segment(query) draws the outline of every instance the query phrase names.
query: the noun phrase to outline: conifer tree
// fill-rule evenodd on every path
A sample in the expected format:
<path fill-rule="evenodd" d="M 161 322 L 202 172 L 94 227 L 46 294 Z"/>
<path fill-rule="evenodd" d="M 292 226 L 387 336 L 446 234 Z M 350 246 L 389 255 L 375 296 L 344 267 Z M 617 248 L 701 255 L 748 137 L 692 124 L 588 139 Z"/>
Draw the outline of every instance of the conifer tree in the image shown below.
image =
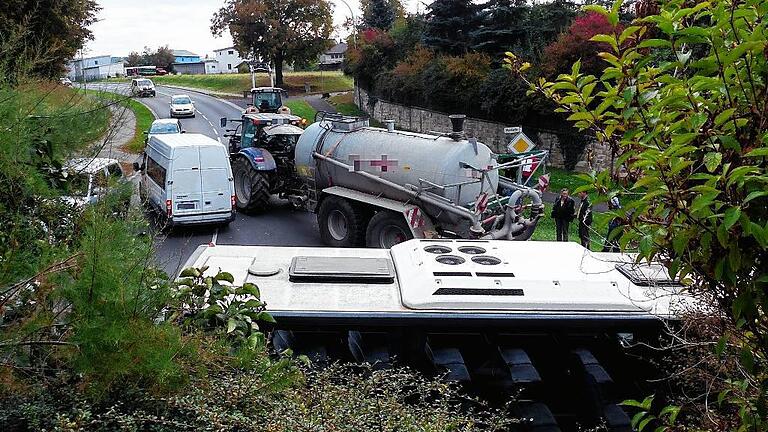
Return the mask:
<path fill-rule="evenodd" d="M 479 7 L 470 0 L 436 0 L 428 6 L 423 44 L 445 54 L 459 55 L 467 52 L 471 47 L 471 33 L 478 28 Z"/>

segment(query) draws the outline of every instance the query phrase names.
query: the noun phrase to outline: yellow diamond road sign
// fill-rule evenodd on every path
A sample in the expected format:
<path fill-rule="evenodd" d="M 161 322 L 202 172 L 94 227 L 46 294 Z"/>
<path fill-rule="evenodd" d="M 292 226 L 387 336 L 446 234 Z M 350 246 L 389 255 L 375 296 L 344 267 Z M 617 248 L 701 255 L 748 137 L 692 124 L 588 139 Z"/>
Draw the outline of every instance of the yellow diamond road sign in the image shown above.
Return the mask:
<path fill-rule="evenodd" d="M 510 141 L 508 145 L 508 150 L 512 153 L 518 154 L 527 152 L 532 150 L 536 145 L 522 132 L 517 133 Z"/>

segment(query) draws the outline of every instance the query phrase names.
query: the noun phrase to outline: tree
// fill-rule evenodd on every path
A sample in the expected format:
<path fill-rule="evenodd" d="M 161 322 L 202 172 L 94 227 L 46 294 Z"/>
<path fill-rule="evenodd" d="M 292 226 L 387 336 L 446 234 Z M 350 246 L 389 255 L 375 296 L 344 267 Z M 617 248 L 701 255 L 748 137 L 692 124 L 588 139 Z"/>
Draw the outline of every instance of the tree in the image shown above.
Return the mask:
<path fill-rule="evenodd" d="M 557 40 L 545 48 L 542 60 L 542 68 L 545 75 L 549 77 L 553 77 L 562 72 L 568 72 L 576 61 L 580 61 L 582 73 L 598 75 L 604 66 L 604 61 L 598 57 L 599 52 L 609 49 L 609 45 L 591 42 L 591 38 L 599 34 L 621 33 L 622 25 L 612 26 L 604 15 L 596 12 L 591 12 L 576 18 L 569 28 L 559 36 Z"/>
<path fill-rule="evenodd" d="M 226 0 L 225 6 L 215 13 L 212 19 L 211 31 L 215 35 L 221 35 L 225 30 L 229 31 L 239 52 L 250 53 L 256 58 L 267 58 L 272 60 L 275 68 L 275 83 L 279 86 L 283 85 L 283 63 L 288 62 L 300 62 L 315 58 L 327 48 L 333 28 L 333 24 L 330 3 L 324 0 Z"/>
<path fill-rule="evenodd" d="M 768 217 L 768 40 L 768 3 L 760 0 L 730 0 L 694 3 L 683 0 L 660 1 L 657 8 L 639 8 L 652 14 L 635 20 L 623 30 L 591 38 L 610 47 L 600 55 L 607 63 L 599 78 L 583 73 L 578 62 L 555 82 L 528 80 L 532 91 L 550 98 L 578 129 L 591 131 L 597 139 L 614 147 L 620 156 L 616 162 L 638 176 L 631 188 L 618 191 L 638 197 L 625 207 L 631 211 L 621 241 L 622 248 L 633 242 L 638 245 L 640 259 L 660 259 L 688 285 L 688 292 L 698 297 L 710 313 L 707 321 L 698 314 L 688 321 L 690 326 L 710 322 L 707 332 L 716 336 L 689 345 L 706 349 L 683 372 L 688 380 L 700 380 L 697 394 L 688 390 L 680 398 L 692 412 L 688 420 L 713 423 L 701 426 L 719 430 L 762 431 L 768 429 Z M 591 175 L 592 188 L 605 195 L 613 189 L 607 172 Z M 618 0 L 610 10 L 594 7 L 616 29 L 621 5 Z M 529 65 L 511 54 L 506 63 L 524 80 Z"/>
<path fill-rule="evenodd" d="M 162 47 L 158 47 L 157 51 L 156 51 L 150 55 L 150 64 L 164 69 L 167 71 L 170 71 L 173 63 L 175 62 L 175 56 L 170 48 L 167 45 Z"/>
<path fill-rule="evenodd" d="M 88 27 L 96 21 L 96 14 L 100 9 L 95 0 L 4 0 L 0 5 L 0 39 L 5 47 L 0 53 L 0 65 L 4 71 L 14 71 L 22 64 L 32 63 L 32 74 L 48 78 L 56 78 L 64 73 L 66 64 L 88 40 L 94 38 Z"/>
<path fill-rule="evenodd" d="M 126 62 L 126 66 L 138 66 L 142 65 L 142 57 L 138 52 L 134 51 L 133 51 L 126 57 L 125 62 Z"/>
<path fill-rule="evenodd" d="M 362 22 L 362 28 L 376 28 L 384 30 L 389 30 L 392 26 L 397 18 L 404 16 L 404 9 L 402 3 L 398 0 L 364 0 L 360 2 L 363 13 Z"/>
<path fill-rule="evenodd" d="M 525 25 L 528 17 L 529 9 L 525 0 L 490 0 L 480 14 L 479 20 L 481 24 L 478 29 L 471 32 L 473 50 L 479 50 L 494 56 L 501 56 L 504 52 L 514 50 L 525 45 L 527 30 Z"/>
<path fill-rule="evenodd" d="M 478 27 L 478 17 L 479 7 L 470 0 L 436 0 L 428 6 L 423 44 L 445 54 L 458 55 L 466 53 L 471 45 L 471 32 Z"/>
<path fill-rule="evenodd" d="M 554 0 L 550 3 L 542 2 L 533 4 L 529 13 L 526 28 L 527 35 L 526 39 L 527 45 L 523 51 L 525 56 L 529 57 L 535 60 L 540 59 L 543 48 L 547 46 L 559 36 L 571 23 L 576 15 L 577 7 L 573 1 L 567 0 Z"/>

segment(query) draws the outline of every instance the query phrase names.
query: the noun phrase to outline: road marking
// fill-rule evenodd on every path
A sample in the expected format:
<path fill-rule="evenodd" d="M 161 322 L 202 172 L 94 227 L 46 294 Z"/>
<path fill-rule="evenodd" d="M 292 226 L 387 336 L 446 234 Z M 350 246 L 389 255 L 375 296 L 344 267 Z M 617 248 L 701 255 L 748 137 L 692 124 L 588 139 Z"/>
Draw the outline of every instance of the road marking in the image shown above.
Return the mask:
<path fill-rule="evenodd" d="M 244 108 L 233 103 L 225 99 L 219 98 L 215 96 L 206 93 L 202 91 L 191 89 L 165 85 L 165 87 L 171 88 L 175 88 L 188 91 L 199 93 L 209 97 L 218 101 L 229 105 L 235 109 L 239 112 L 243 112 Z"/>
<path fill-rule="evenodd" d="M 218 235 L 218 228 L 216 228 L 212 237 L 211 243 L 215 245 L 217 241 Z"/>

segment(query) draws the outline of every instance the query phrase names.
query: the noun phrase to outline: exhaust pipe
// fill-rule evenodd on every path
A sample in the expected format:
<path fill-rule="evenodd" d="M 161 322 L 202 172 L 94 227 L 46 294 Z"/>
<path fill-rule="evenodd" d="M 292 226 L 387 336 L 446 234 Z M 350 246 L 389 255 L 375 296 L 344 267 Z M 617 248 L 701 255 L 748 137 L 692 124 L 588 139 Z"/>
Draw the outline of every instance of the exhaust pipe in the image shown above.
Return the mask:
<path fill-rule="evenodd" d="M 452 131 L 449 135 L 451 138 L 457 141 L 462 139 L 464 136 L 464 123 L 467 115 L 459 114 L 455 114 L 449 116 L 452 126 Z"/>

